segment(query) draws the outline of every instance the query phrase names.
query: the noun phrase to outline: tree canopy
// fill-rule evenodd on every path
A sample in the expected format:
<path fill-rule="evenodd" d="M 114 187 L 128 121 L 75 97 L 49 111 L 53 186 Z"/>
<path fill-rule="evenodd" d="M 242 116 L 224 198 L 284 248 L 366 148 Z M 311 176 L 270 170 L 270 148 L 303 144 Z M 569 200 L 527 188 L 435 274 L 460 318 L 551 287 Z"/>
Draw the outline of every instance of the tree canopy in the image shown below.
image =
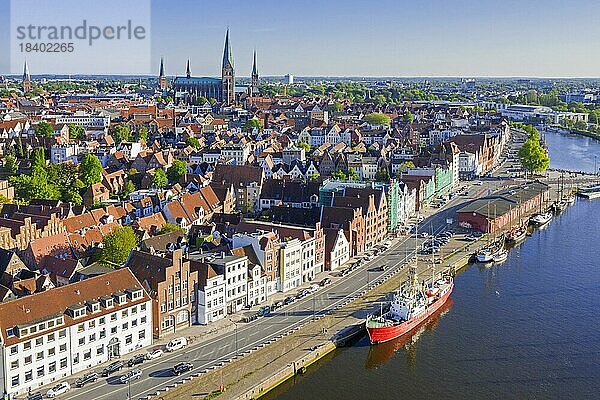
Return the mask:
<path fill-rule="evenodd" d="M 390 176 L 388 168 L 379 168 L 376 172 L 375 176 L 375 180 L 378 182 L 389 182 L 390 180 Z"/>
<path fill-rule="evenodd" d="M 345 172 L 341 170 L 336 170 L 336 171 L 332 173 L 331 177 L 336 180 L 347 180 L 347 176 Z"/>
<path fill-rule="evenodd" d="M 296 145 L 296 147 L 304 149 L 307 154 L 311 151 L 311 147 L 308 143 L 304 142 L 297 142 Z"/>
<path fill-rule="evenodd" d="M 196 148 L 200 148 L 201 146 L 200 142 L 197 138 L 193 137 L 188 137 L 186 140 L 186 144 L 189 146 Z"/>
<path fill-rule="evenodd" d="M 247 120 L 244 124 L 243 128 L 247 131 L 252 131 L 255 127 L 259 130 L 261 130 L 263 126 L 262 121 L 256 118 L 254 118 Z"/>
<path fill-rule="evenodd" d="M 84 128 L 82 126 L 74 124 L 68 124 L 69 132 L 69 138 L 72 139 L 78 139 L 82 140 L 86 139 L 86 132 Z"/>
<path fill-rule="evenodd" d="M 54 129 L 52 125 L 46 122 L 43 121 L 38 123 L 35 127 L 35 131 L 36 135 L 46 137 L 52 137 L 54 134 Z"/>
<path fill-rule="evenodd" d="M 89 153 L 84 155 L 81 161 L 79 168 L 80 174 L 80 178 L 84 185 L 88 187 L 95 183 L 101 182 L 102 178 L 102 173 L 103 167 L 97 156 Z"/>
<path fill-rule="evenodd" d="M 517 155 L 521 163 L 526 170 L 531 173 L 537 173 L 545 171 L 549 166 L 549 158 L 546 151 L 542 146 L 539 139 L 539 134 L 534 127 L 527 141 L 524 142 Z"/>
<path fill-rule="evenodd" d="M 171 166 L 167 170 L 166 175 L 169 181 L 173 182 L 177 182 L 186 174 L 187 170 L 187 162 L 179 160 L 175 160 Z"/>
<path fill-rule="evenodd" d="M 373 113 L 366 115 L 363 119 L 363 120 L 371 125 L 387 125 L 389 126 L 391 122 L 390 118 L 386 115 L 381 113 Z"/>
<path fill-rule="evenodd" d="M 131 130 L 129 125 L 125 123 L 121 123 L 112 127 L 111 131 L 111 135 L 117 145 L 123 141 L 129 141 L 131 138 Z"/>
<path fill-rule="evenodd" d="M 138 242 L 138 238 L 130 226 L 117 227 L 112 233 L 104 237 L 103 241 L 102 256 L 102 260 L 111 264 L 120 266 L 127 260 L 132 249 L 136 247 Z"/>
<path fill-rule="evenodd" d="M 172 223 L 167 222 L 159 231 L 159 234 L 164 234 L 176 231 L 180 229 L 181 228 L 177 225 Z"/>
<path fill-rule="evenodd" d="M 164 170 L 159 168 L 155 172 L 152 181 L 153 187 L 158 188 L 164 188 L 167 184 L 168 182 L 166 174 Z"/>

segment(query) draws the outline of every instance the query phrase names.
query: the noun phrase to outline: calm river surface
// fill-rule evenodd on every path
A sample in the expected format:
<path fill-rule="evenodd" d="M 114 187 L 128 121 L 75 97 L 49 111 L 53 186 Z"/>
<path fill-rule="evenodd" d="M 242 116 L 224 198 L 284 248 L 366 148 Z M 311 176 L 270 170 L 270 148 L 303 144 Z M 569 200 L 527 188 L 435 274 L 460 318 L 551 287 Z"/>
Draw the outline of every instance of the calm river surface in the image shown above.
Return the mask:
<path fill-rule="evenodd" d="M 267 395 L 266 399 L 298 400 L 313 399 L 411 399 L 600 399 L 600 204 L 600 200 L 588 201 L 578 199 L 576 204 L 552 220 L 544 230 L 537 230 L 521 245 L 511 250 L 509 258 L 504 264 L 490 267 L 472 266 L 456 278 L 452 301 L 411 339 L 370 347 L 365 337 L 352 347 L 338 350 L 308 370 L 307 374 L 288 381 Z M 600 143 L 592 143 L 583 137 L 577 143 L 564 136 L 547 134 L 551 157 L 561 148 L 568 153 L 554 159 L 553 167 L 586 171 L 590 161 L 581 161 L 576 149 L 595 149 L 600 159 Z"/>
<path fill-rule="evenodd" d="M 600 141 L 598 140 L 582 136 L 564 134 L 553 132 L 545 132 L 545 139 L 548 145 L 550 160 L 550 167 L 552 168 L 579 171 L 593 173 L 594 169 L 594 156 L 596 156 L 596 169 L 600 168 Z"/>

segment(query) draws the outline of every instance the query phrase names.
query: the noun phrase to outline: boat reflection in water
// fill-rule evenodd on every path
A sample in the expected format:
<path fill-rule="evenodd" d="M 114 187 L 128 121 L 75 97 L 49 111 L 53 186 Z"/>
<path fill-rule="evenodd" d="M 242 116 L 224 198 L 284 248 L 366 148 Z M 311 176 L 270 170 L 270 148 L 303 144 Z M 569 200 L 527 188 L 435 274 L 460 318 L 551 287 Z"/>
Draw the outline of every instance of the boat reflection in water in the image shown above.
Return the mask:
<path fill-rule="evenodd" d="M 394 354 L 403 347 L 406 347 L 407 353 L 407 361 L 409 365 L 413 364 L 416 356 L 416 349 L 414 347 L 420 335 L 425 331 L 434 331 L 437 327 L 439 323 L 439 319 L 444 315 L 449 312 L 453 302 L 450 297 L 444 304 L 427 319 L 425 320 L 411 332 L 396 339 L 381 343 L 375 346 L 370 346 L 368 356 L 365 365 L 366 369 L 372 369 L 381 367 L 391 360 Z"/>

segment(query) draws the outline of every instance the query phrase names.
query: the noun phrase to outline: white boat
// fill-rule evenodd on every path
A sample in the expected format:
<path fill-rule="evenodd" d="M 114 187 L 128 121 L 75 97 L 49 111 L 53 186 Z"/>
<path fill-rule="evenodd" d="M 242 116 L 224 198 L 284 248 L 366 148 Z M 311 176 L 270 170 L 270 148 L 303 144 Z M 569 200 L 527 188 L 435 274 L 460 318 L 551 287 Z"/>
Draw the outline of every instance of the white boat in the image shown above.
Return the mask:
<path fill-rule="evenodd" d="M 592 199 L 599 198 L 600 196 L 600 184 L 593 184 L 595 185 L 591 185 L 583 187 L 582 187 L 578 190 L 578 194 L 583 197 L 588 199 Z"/>
<path fill-rule="evenodd" d="M 535 215 L 531 217 L 530 222 L 534 225 L 540 227 L 544 226 L 549 223 L 552 218 L 552 213 L 550 212 L 543 212 L 545 213 L 540 213 Z"/>
<path fill-rule="evenodd" d="M 481 263 L 487 263 L 493 261 L 493 257 L 494 253 L 491 249 L 483 249 L 476 253 L 476 260 Z"/>
<path fill-rule="evenodd" d="M 508 256 L 508 251 L 506 250 L 501 250 L 493 254 L 493 261 L 496 263 L 501 263 L 507 260 Z"/>

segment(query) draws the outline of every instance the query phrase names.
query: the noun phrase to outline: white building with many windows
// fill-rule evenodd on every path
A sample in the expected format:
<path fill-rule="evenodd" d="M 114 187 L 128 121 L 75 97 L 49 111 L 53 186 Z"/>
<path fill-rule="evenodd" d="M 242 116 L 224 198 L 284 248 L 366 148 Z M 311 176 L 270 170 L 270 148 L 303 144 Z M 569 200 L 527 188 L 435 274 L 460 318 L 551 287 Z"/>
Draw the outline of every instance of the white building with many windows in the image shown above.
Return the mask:
<path fill-rule="evenodd" d="M 285 292 L 292 290 L 298 287 L 302 284 L 303 254 L 303 249 L 302 244 L 299 239 L 294 238 L 294 239 L 281 242 L 280 255 L 279 290 Z"/>
<path fill-rule="evenodd" d="M 103 275 L 38 293 L 8 302 L 0 303 L 0 360 L 0 376 L 2 380 L 2 392 L 9 396 L 35 391 L 39 387 L 65 378 L 75 373 L 92 368 L 97 365 L 126 354 L 138 348 L 150 346 L 152 342 L 152 311 L 151 300 L 129 269 L 124 268 Z"/>
<path fill-rule="evenodd" d="M 246 304 L 247 296 L 247 283 L 248 259 L 246 256 L 226 255 L 222 253 L 207 259 L 208 263 L 214 268 L 217 273 L 224 276 L 226 291 L 227 313 L 234 313 L 244 308 Z"/>
<path fill-rule="evenodd" d="M 198 271 L 198 292 L 197 321 L 201 324 L 207 324 L 227 317 L 227 304 L 225 279 L 223 275 L 218 273 L 213 266 L 201 260 L 195 260 L 190 263 L 191 270 Z"/>

